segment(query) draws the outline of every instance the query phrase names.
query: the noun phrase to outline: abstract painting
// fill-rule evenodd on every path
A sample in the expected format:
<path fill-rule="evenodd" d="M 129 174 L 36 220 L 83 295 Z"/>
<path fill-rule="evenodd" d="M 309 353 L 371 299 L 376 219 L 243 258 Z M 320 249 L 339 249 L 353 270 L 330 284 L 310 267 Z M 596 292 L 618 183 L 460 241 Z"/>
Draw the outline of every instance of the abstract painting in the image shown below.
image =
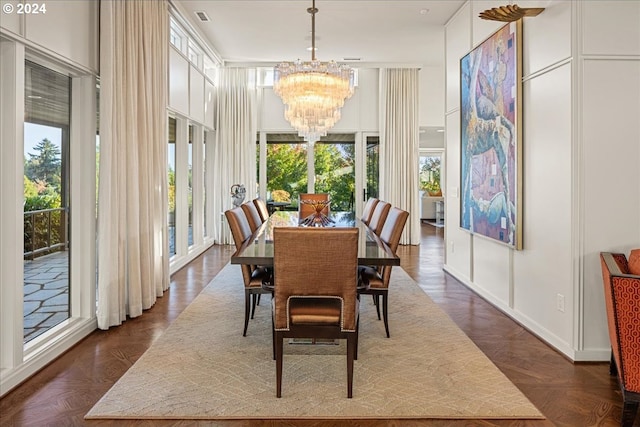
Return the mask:
<path fill-rule="evenodd" d="M 460 226 L 474 234 L 481 235 L 508 245 L 516 249 L 522 249 L 521 200 L 522 185 L 521 174 L 521 131 L 522 25 L 521 20 L 505 25 L 460 60 L 461 105 L 461 184 Z"/>

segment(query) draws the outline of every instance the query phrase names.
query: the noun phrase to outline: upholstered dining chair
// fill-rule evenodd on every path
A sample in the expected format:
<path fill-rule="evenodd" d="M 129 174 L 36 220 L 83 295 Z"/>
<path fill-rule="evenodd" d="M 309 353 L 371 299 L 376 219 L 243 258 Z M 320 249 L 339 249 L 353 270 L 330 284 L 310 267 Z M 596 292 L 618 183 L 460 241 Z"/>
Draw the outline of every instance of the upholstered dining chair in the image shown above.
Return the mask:
<path fill-rule="evenodd" d="M 272 280 L 270 272 L 264 267 L 245 265 L 241 265 L 243 279 L 245 290 L 245 312 L 243 336 L 246 336 L 248 326 L 249 318 L 253 318 L 257 301 L 257 296 L 263 293 L 271 293 L 263 288 L 263 283 L 267 283 Z M 225 211 L 225 216 L 231 230 L 235 245 L 237 251 L 241 247 L 246 240 L 251 238 L 252 232 L 244 210 L 240 206 L 232 209 Z"/>
<path fill-rule="evenodd" d="M 262 198 L 258 197 L 253 200 L 253 201 L 263 222 L 267 220 L 269 217 L 269 212 L 267 204 Z"/>
<path fill-rule="evenodd" d="M 274 229 L 274 281 L 273 316 L 274 331 L 273 338 L 276 363 L 277 397 L 281 397 L 283 362 L 283 339 L 288 338 L 323 338 L 347 340 L 347 396 L 352 398 L 353 369 L 354 361 L 357 357 L 358 317 L 357 276 L 358 228 L 311 228 L 281 227 Z"/>
<path fill-rule="evenodd" d="M 382 310 L 386 336 L 390 337 L 388 321 L 388 293 L 392 266 L 380 266 L 376 267 L 368 266 L 361 266 L 359 269 L 361 284 L 358 291 L 361 294 L 372 294 L 377 311 L 378 317 L 380 320 L 380 304 L 382 304 Z M 409 213 L 398 208 L 394 207 L 390 209 L 383 227 L 379 235 L 380 239 L 387 244 L 393 253 L 396 253 L 400 238 L 407 220 Z"/>
<path fill-rule="evenodd" d="M 623 411 L 621 419 L 621 427 L 630 427 L 634 425 L 640 401 L 640 353 L 639 349 L 640 339 L 640 284 L 640 248 L 631 252 L 628 261 L 624 254 L 604 252 L 600 253 L 601 266 L 603 278 L 605 302 L 611 346 L 612 350 L 610 368 L 610 375 L 617 375 L 623 399 Z"/>
<path fill-rule="evenodd" d="M 256 205 L 255 205 L 252 200 L 241 205 L 242 210 L 244 211 L 246 216 L 252 233 L 256 230 L 262 225 L 263 221 L 259 212 Z"/>
<path fill-rule="evenodd" d="M 326 193 L 300 193 L 298 202 L 299 210 L 299 218 L 303 219 L 316 212 L 313 206 L 303 203 L 303 200 L 307 200 L 330 201 L 330 195 Z M 329 215 L 329 205 L 322 210 L 323 215 Z"/>
<path fill-rule="evenodd" d="M 377 235 L 380 235 L 382 229 L 387 218 L 389 212 L 391 208 L 391 204 L 387 202 L 380 200 L 376 205 L 371 216 L 370 221 L 368 225 Z"/>
<path fill-rule="evenodd" d="M 372 216 L 374 211 L 375 206 L 379 203 L 379 199 L 371 197 L 372 198 L 369 198 L 365 204 L 362 215 L 361 220 L 364 224 L 369 225 Z"/>

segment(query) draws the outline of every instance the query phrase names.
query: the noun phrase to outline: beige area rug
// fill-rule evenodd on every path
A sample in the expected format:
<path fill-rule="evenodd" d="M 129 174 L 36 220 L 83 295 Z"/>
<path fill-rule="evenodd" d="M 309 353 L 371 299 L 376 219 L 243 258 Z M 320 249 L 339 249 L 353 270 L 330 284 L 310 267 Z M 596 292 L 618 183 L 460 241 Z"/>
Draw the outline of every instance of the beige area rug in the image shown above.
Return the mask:
<path fill-rule="evenodd" d="M 247 336 L 242 337 L 244 293 L 239 265 L 227 265 L 151 347 L 121 378 L 86 415 L 87 419 L 193 419 L 398 418 L 544 418 L 525 396 L 518 390 L 403 270 L 397 267 L 393 271 L 389 308 L 391 338 L 385 338 L 383 322 L 378 320 L 370 296 L 364 296 L 361 302 L 359 357 L 355 363 L 353 399 L 346 399 L 346 345 L 325 345 L 285 344 L 283 397 L 275 398 L 275 362 L 272 358 L 270 296 L 264 295 L 249 326 Z"/>

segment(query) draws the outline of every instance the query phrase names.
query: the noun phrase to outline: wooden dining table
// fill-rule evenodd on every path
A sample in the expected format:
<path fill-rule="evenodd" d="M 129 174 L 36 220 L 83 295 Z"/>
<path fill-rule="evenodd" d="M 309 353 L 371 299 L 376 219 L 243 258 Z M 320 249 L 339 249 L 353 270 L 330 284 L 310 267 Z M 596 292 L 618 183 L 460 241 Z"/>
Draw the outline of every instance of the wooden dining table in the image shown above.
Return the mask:
<path fill-rule="evenodd" d="M 273 229 L 277 227 L 296 227 L 303 226 L 297 211 L 276 211 L 255 231 L 251 238 L 246 241 L 231 257 L 231 264 L 245 264 L 252 265 L 273 266 Z M 358 261 L 359 265 L 385 265 L 396 266 L 400 265 L 400 260 L 382 240 L 352 212 L 330 212 L 328 227 L 355 227 L 359 229 Z"/>

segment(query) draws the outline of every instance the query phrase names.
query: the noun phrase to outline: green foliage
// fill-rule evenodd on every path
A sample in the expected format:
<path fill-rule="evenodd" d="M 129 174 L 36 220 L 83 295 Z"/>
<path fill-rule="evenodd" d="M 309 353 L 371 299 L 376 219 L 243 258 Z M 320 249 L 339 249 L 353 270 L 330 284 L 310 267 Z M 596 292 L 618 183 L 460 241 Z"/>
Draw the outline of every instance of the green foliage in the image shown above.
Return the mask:
<path fill-rule="evenodd" d="M 169 168 L 168 173 L 168 185 L 169 183 L 168 190 L 168 208 L 169 212 L 175 212 L 175 187 L 176 189 L 175 180 L 175 171 Z"/>
<path fill-rule="evenodd" d="M 297 201 L 299 193 L 305 193 L 307 190 L 307 159 L 306 144 L 268 144 L 267 149 L 267 191 L 283 190 L 289 193 L 293 202 Z"/>
<path fill-rule="evenodd" d="M 38 186 L 25 175 L 24 178 L 24 196 L 25 200 L 29 198 L 36 197 L 38 194 Z"/>
<path fill-rule="evenodd" d="M 353 209 L 353 200 L 355 189 L 355 144 L 324 144 L 320 143 L 315 145 L 315 170 L 316 174 L 315 193 L 329 193 L 331 197 L 331 209 L 337 211 L 348 211 Z"/>

